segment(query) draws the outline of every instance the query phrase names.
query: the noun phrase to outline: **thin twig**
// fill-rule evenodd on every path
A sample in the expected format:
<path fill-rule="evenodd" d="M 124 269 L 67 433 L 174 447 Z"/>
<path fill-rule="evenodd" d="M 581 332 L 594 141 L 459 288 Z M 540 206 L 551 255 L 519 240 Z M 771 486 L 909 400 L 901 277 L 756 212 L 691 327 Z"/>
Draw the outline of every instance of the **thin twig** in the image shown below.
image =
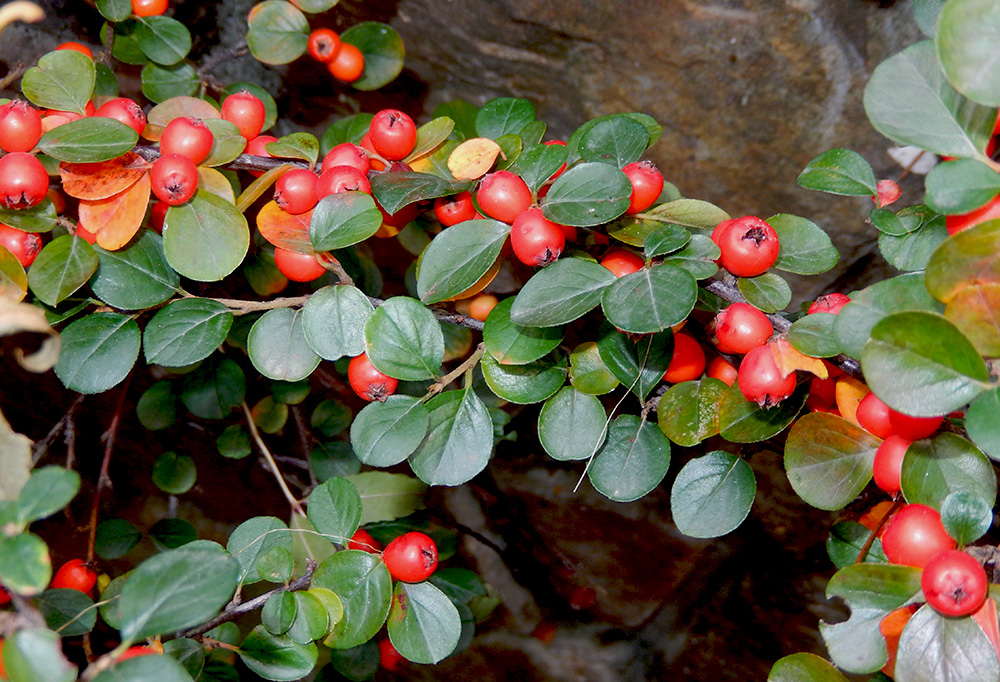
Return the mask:
<path fill-rule="evenodd" d="M 905 502 L 904 498 L 900 496 L 895 501 L 893 505 L 870 532 L 869 536 L 861 548 L 858 556 L 854 563 L 863 563 L 870 549 L 878 535 L 879 531 L 895 511 L 897 511 Z"/>
<path fill-rule="evenodd" d="M 85 397 L 83 394 L 79 394 L 62 417 L 50 430 L 44 438 L 34 444 L 33 449 L 32 465 L 35 466 L 55 439 L 66 427 L 71 420 L 76 410 Z"/>
<path fill-rule="evenodd" d="M 87 548 L 87 563 L 93 562 L 96 539 L 96 529 L 98 520 L 101 494 L 105 488 L 110 488 L 112 484 L 109 474 L 109 465 L 114 448 L 123 406 L 126 397 L 133 373 L 130 371 L 122 385 L 111 421 L 103 436 L 105 443 L 104 455 L 94 494 L 91 510 Z"/>
<path fill-rule="evenodd" d="M 479 361 L 482 357 L 485 351 L 485 343 L 480 343 L 474 352 L 454 370 L 440 379 L 429 387 L 425 398 L 430 398 L 439 393 L 452 382 L 473 368 Z"/>
<path fill-rule="evenodd" d="M 280 488 L 293 510 L 293 511 L 305 517 L 305 513 L 298 499 L 297 500 L 291 492 L 266 444 L 264 442 L 254 422 L 250 409 L 244 400 L 241 404 L 251 435 L 270 467 L 278 483 Z"/>

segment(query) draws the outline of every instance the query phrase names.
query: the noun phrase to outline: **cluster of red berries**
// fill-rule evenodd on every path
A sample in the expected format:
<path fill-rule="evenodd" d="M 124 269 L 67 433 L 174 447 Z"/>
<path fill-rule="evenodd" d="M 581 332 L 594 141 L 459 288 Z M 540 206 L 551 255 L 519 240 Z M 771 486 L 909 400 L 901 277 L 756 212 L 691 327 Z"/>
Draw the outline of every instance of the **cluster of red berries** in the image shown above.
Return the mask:
<path fill-rule="evenodd" d="M 310 56 L 318 62 L 325 64 L 330 74 L 341 81 L 349 83 L 358 80 L 364 72 L 365 61 L 362 52 L 354 45 L 342 41 L 336 32 L 328 28 L 320 28 L 311 32 L 308 38 L 307 49 Z"/>

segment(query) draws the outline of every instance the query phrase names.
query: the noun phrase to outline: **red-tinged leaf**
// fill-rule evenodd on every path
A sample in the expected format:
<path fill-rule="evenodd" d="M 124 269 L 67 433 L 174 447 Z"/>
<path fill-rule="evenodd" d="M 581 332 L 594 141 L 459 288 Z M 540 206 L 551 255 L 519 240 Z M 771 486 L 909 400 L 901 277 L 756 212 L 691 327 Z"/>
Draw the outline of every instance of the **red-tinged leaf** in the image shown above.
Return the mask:
<path fill-rule="evenodd" d="M 59 170 L 62 181 L 62 188 L 65 193 L 76 198 L 86 200 L 97 200 L 106 199 L 131 187 L 148 171 L 149 163 L 133 152 L 128 152 L 120 157 L 108 161 L 92 163 L 62 163 Z"/>
<path fill-rule="evenodd" d="M 983 630 L 989 639 L 999 659 L 1000 659 L 1000 624 L 998 624 L 997 604 L 993 599 L 988 597 L 977 611 L 973 612 L 971 616 Z"/>
<path fill-rule="evenodd" d="M 80 200 L 79 211 L 80 223 L 84 228 L 97 235 L 97 244 L 106 250 L 113 251 L 119 249 L 129 242 L 142 225 L 150 195 L 151 182 L 148 174 L 144 174 L 134 185 L 125 191 L 106 199 L 90 201 Z"/>
<path fill-rule="evenodd" d="M 793 347 L 783 336 L 770 345 L 775 361 L 783 378 L 796 370 L 806 370 L 821 379 L 827 379 L 828 371 L 822 360 L 805 355 Z"/>
<path fill-rule="evenodd" d="M 270 201 L 259 211 L 257 219 L 257 226 L 260 233 L 268 242 L 275 246 L 299 253 L 310 254 L 314 253 L 309 228 L 312 216 L 312 211 L 297 215 L 290 214 L 279 207 L 274 201 Z"/>
<path fill-rule="evenodd" d="M 978 282 L 958 290 L 947 304 L 944 316 L 953 324 L 971 341 L 977 352 L 985 356 L 994 357 L 1000 355 L 1000 318 L 996 315 L 1000 307 L 1000 283 L 982 283 Z"/>
<path fill-rule="evenodd" d="M 165 100 L 151 109 L 147 117 L 147 124 L 141 136 L 155 143 L 159 140 L 166 125 L 178 117 L 193 117 L 202 119 L 211 118 L 221 118 L 221 113 L 210 102 L 196 97 L 181 95 Z"/>

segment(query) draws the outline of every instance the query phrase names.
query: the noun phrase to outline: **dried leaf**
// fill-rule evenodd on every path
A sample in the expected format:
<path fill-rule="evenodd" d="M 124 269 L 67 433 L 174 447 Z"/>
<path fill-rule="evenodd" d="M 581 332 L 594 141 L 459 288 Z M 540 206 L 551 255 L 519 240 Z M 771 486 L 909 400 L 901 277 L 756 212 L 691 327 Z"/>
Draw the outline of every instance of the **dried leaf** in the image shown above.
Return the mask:
<path fill-rule="evenodd" d="M 79 199 L 94 200 L 106 199 L 122 192 L 135 184 L 147 171 L 150 165 L 141 157 L 133 152 L 128 152 L 120 157 L 105 162 L 89 163 L 61 163 L 60 170 L 63 190 L 69 195 Z"/>
<path fill-rule="evenodd" d="M 113 251 L 119 249 L 129 242 L 142 225 L 150 196 L 151 183 L 148 174 L 144 174 L 140 180 L 127 190 L 106 199 L 93 201 L 81 200 L 79 207 L 80 224 L 89 231 L 97 235 L 97 244 L 105 249 Z"/>
<path fill-rule="evenodd" d="M 453 176 L 460 180 L 471 180 L 480 178 L 492 167 L 496 159 L 502 152 L 500 146 L 493 140 L 486 138 L 473 138 L 459 144 L 452 152 L 448 159 L 447 165 Z"/>

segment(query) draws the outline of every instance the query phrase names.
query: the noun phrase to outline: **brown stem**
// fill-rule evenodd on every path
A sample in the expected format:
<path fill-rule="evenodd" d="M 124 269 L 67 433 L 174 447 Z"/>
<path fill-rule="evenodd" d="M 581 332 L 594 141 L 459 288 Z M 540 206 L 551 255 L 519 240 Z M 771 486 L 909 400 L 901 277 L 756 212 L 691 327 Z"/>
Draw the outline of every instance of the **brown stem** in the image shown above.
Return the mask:
<path fill-rule="evenodd" d="M 62 417 L 50 430 L 43 439 L 34 444 L 32 456 L 32 466 L 37 465 L 38 461 L 44 456 L 48 448 L 59 434 L 68 426 L 72 419 L 75 412 L 83 400 L 85 396 L 80 393 Z"/>
<path fill-rule="evenodd" d="M 252 437 L 263 455 L 276 479 L 281 490 L 295 513 L 305 516 L 305 513 L 299 501 L 291 492 L 279 469 L 270 451 L 264 442 L 255 424 L 249 408 L 244 400 L 241 405 Z"/>
<path fill-rule="evenodd" d="M 481 359 L 485 351 L 485 344 L 481 342 L 471 356 L 464 361 L 454 370 L 440 379 L 429 387 L 424 399 L 428 399 L 439 393 L 452 382 L 473 368 Z"/>
<path fill-rule="evenodd" d="M 87 563 L 93 563 L 101 494 L 105 488 L 110 488 L 112 483 L 109 474 L 109 465 L 114 448 L 123 406 L 131 380 L 132 372 L 130 372 L 122 385 L 110 424 L 102 437 L 105 441 L 104 455 L 94 494 L 91 510 L 87 548 Z"/>
<path fill-rule="evenodd" d="M 897 511 L 905 502 L 904 498 L 900 495 L 895 501 L 893 505 L 883 517 L 878 522 L 875 527 L 871 531 L 869 536 L 861 548 L 858 556 L 854 563 L 863 563 L 878 534 L 878 532 L 895 511 Z"/>

